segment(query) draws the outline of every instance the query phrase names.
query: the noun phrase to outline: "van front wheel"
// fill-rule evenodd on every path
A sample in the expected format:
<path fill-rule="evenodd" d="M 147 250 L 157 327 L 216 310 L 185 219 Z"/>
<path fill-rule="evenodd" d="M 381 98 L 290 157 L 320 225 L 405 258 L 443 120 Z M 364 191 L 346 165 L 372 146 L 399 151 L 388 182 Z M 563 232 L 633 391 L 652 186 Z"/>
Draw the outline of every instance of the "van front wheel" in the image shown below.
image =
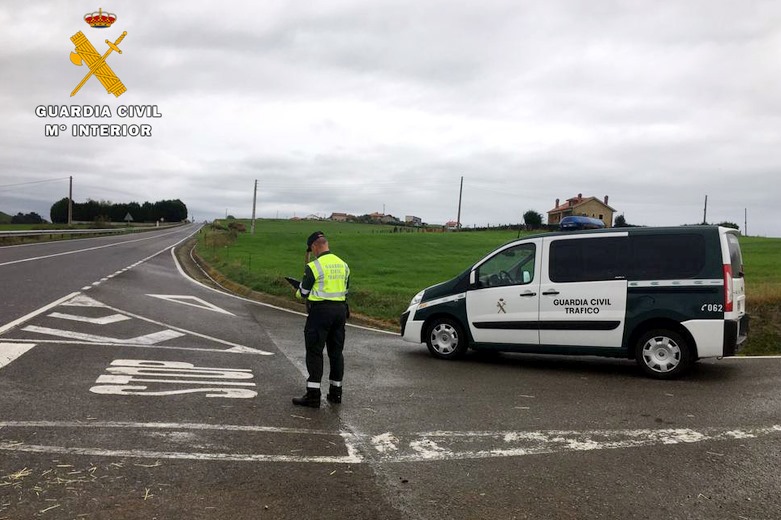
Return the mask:
<path fill-rule="evenodd" d="M 468 341 L 461 325 L 453 319 L 444 318 L 436 318 L 427 329 L 426 342 L 428 349 L 433 356 L 443 359 L 455 359 L 461 357 L 466 351 L 468 347 Z"/>
<path fill-rule="evenodd" d="M 640 337 L 637 344 L 635 354 L 637 363 L 647 375 L 659 379 L 672 379 L 682 376 L 690 369 L 693 361 L 691 348 L 686 340 L 678 333 L 667 330 L 651 330 Z"/>

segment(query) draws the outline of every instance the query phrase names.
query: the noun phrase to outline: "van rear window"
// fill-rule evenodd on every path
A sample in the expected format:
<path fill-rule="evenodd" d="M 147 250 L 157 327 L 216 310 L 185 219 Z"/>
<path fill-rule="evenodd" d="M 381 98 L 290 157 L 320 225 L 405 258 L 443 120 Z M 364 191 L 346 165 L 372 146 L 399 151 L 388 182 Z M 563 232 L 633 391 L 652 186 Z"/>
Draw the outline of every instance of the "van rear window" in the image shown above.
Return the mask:
<path fill-rule="evenodd" d="M 743 277 L 743 266 L 742 255 L 739 243 L 738 237 L 731 233 L 726 234 L 730 258 L 732 272 L 734 277 Z"/>
<path fill-rule="evenodd" d="M 662 235 L 635 235 L 630 237 L 631 249 L 631 258 L 629 279 L 633 280 L 682 279 L 693 278 L 700 274 L 705 264 L 705 241 L 702 235 L 696 234 L 666 234 Z"/>

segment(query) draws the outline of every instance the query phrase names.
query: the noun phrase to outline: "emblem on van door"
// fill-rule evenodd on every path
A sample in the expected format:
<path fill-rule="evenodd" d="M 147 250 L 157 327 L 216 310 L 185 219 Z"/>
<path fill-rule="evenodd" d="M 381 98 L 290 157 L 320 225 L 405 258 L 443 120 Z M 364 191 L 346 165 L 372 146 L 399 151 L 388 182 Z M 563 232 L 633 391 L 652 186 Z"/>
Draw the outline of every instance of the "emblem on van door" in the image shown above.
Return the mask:
<path fill-rule="evenodd" d="M 496 312 L 499 313 L 506 313 L 505 306 L 506 304 L 503 298 L 500 298 L 497 303 L 497 307 L 500 309 Z"/>

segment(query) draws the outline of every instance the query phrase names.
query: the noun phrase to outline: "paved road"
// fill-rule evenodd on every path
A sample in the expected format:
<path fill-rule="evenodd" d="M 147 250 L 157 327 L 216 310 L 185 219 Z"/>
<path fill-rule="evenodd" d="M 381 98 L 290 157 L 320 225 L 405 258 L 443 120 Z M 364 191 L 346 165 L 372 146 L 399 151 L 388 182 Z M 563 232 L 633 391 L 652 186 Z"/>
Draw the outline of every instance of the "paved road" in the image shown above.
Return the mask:
<path fill-rule="evenodd" d="M 335 518 L 339 519 L 606 518 L 775 518 L 781 507 L 781 359 L 706 361 L 685 381 L 661 382 L 643 378 L 631 362 L 589 358 L 567 359 L 538 356 L 470 356 L 463 362 L 442 362 L 389 334 L 353 327 L 349 328 L 344 404 L 315 410 L 294 408 L 289 399 L 303 392 L 302 316 L 220 294 L 184 278 L 168 248 L 197 228 L 152 234 L 147 241 L 90 249 L 113 242 L 107 239 L 78 241 L 83 252 L 19 262 L 64 251 L 0 247 L 0 396 L 0 519 L 54 518 L 127 519 L 218 519 Z"/>

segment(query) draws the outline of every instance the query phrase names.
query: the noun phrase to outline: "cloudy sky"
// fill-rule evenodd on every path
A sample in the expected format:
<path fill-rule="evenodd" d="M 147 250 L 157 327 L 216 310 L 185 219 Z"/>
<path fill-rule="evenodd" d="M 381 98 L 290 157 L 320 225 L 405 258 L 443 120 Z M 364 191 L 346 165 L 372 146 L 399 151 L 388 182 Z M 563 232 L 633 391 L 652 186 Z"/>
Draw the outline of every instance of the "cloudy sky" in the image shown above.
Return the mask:
<path fill-rule="evenodd" d="M 251 215 L 253 183 L 259 181 L 258 216 L 286 218 L 311 214 L 387 212 L 396 216 L 415 215 L 432 224 L 457 218 L 460 177 L 465 178 L 461 221 L 466 225 L 516 223 L 529 208 L 546 215 L 556 200 L 578 195 L 604 197 L 629 223 L 671 225 L 701 222 L 706 194 L 709 222 L 732 221 L 742 226 L 747 209 L 749 234 L 781 237 L 781 189 L 781 3 L 776 0 L 684 0 L 673 2 L 642 0 L 488 0 L 461 2 L 446 0 L 181 1 L 115 0 L 111 3 L 64 0 L 4 0 L 0 5 L 0 212 L 37 212 L 48 219 L 51 203 L 67 195 L 69 175 L 74 177 L 74 200 L 148 201 L 180 197 L 197 220 Z M 124 30 L 129 34 L 106 61 L 128 89 L 116 99 L 93 76 L 73 98 L 69 94 L 89 70 L 70 63 L 71 36 L 81 30 L 102 55 Z M 152 137 L 72 137 L 69 131 L 72 124 L 151 124 Z M 35 116 L 38 105 L 109 105 L 112 118 L 79 119 Z M 82 16 L 100 7 L 119 16 L 111 29 L 92 29 Z M 156 105 L 162 118 L 119 118 L 118 105 Z M 44 136 L 45 124 L 65 124 L 69 129 L 58 137 Z"/>

